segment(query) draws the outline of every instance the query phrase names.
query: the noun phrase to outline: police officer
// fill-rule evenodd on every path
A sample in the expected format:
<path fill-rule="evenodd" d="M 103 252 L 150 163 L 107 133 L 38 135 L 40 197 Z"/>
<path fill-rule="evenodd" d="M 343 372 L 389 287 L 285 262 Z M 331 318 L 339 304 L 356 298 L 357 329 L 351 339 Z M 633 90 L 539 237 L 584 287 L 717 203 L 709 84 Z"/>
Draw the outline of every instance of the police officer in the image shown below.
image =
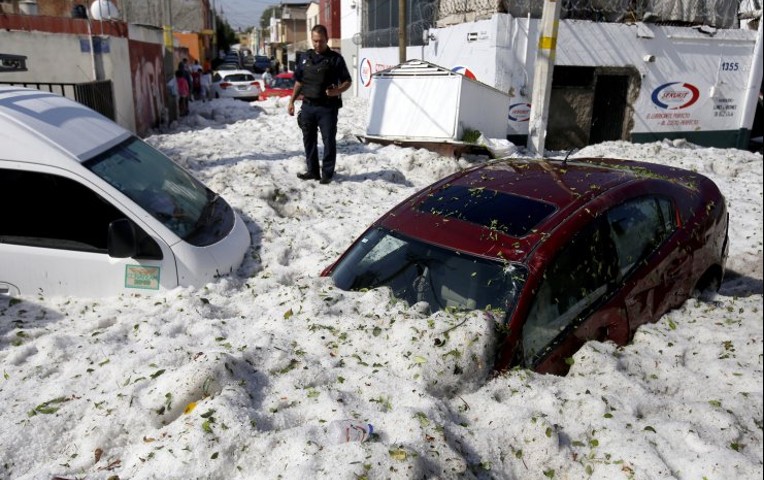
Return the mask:
<path fill-rule="evenodd" d="M 326 27 L 320 24 L 313 27 L 311 31 L 311 40 L 314 47 L 301 57 L 294 71 L 295 85 L 287 107 L 289 115 L 294 115 L 294 101 L 300 94 L 304 95 L 297 121 L 302 131 L 306 160 L 307 170 L 297 176 L 304 180 L 320 180 L 321 185 L 330 183 L 334 174 L 336 158 L 336 137 L 338 112 L 342 105 L 341 94 L 351 86 L 351 78 L 342 56 L 328 47 L 328 35 Z M 318 159 L 317 132 L 320 128 L 324 149 L 321 166 Z"/>

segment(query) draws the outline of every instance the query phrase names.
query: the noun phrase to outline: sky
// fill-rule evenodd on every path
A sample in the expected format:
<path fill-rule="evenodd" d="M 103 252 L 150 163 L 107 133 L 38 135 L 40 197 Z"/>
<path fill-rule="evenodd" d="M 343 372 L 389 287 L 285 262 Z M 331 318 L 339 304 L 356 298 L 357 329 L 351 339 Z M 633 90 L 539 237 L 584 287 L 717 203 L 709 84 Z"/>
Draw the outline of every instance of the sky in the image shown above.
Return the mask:
<path fill-rule="evenodd" d="M 280 4 L 281 2 L 274 0 L 212 0 L 219 11 L 223 11 L 226 21 L 235 29 L 245 30 L 250 27 L 259 26 L 261 15 L 267 7 Z M 285 3 L 293 3 L 291 2 L 282 2 Z"/>
<path fill-rule="evenodd" d="M 445 157 L 424 150 L 359 143 L 368 115 L 366 99 L 347 98 L 339 116 L 337 180 L 327 186 L 296 179 L 304 168 L 301 136 L 283 98 L 251 103 L 224 99 L 191 104 L 191 114 L 165 132 L 146 139 L 223 196 L 238 211 L 248 226 L 253 242 L 238 272 L 201 287 L 106 298 L 28 296 L 0 303 L 0 478 L 19 479 L 383 479 L 685 479 L 689 480 L 760 479 L 764 472 L 763 414 L 762 233 L 762 155 L 733 149 L 700 148 L 680 140 L 640 144 L 609 142 L 575 151 L 571 157 L 600 156 L 642 160 L 700 171 L 717 183 L 729 202 L 731 239 L 727 277 L 718 295 L 707 301 L 690 300 L 655 323 L 640 327 L 629 346 L 589 341 L 575 356 L 570 373 L 563 378 L 514 369 L 496 376 L 490 369 L 497 337 L 492 318 L 481 311 L 429 313 L 395 300 L 387 289 L 341 292 L 320 275 L 372 221 L 413 193 L 444 176 L 488 159 L 482 156 Z M 365 443 L 335 444 L 327 432 L 330 421 L 349 418 L 373 424 L 375 434 Z"/>

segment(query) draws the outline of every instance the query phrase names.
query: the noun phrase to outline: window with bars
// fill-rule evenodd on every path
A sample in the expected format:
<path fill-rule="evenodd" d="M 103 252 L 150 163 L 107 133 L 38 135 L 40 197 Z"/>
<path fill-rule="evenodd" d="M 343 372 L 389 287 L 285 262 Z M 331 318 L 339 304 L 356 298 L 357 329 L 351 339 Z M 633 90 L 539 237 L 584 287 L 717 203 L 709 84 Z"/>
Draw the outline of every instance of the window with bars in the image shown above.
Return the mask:
<path fill-rule="evenodd" d="M 363 47 L 385 47 L 398 46 L 398 26 L 399 4 L 398 0 L 365 0 L 363 14 Z M 413 46 L 424 44 L 423 32 L 435 24 L 437 13 L 437 2 L 433 0 L 406 0 L 406 11 L 407 45 Z"/>

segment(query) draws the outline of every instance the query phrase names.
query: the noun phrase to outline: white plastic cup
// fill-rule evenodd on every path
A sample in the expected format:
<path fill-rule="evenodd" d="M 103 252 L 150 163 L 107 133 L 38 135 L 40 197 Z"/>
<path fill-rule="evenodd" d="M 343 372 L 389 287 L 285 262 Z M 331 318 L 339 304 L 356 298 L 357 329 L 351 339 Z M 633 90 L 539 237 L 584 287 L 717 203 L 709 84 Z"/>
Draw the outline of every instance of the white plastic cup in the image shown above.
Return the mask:
<path fill-rule="evenodd" d="M 358 421 L 351 419 L 343 419 L 330 422 L 328 429 L 328 436 L 333 443 L 338 444 L 352 442 L 365 442 L 373 433 L 373 427 L 371 424 Z"/>

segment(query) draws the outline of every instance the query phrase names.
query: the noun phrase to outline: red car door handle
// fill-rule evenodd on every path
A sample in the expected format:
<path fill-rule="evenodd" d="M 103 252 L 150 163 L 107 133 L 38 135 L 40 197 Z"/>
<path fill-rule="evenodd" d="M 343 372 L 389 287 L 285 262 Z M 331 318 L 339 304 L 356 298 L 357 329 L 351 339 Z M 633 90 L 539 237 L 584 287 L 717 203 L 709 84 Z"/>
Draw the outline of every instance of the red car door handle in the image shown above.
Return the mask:
<path fill-rule="evenodd" d="M 603 342 L 609 339 L 609 328 L 606 326 L 602 326 L 597 329 L 596 336 L 596 340 L 600 342 Z"/>

